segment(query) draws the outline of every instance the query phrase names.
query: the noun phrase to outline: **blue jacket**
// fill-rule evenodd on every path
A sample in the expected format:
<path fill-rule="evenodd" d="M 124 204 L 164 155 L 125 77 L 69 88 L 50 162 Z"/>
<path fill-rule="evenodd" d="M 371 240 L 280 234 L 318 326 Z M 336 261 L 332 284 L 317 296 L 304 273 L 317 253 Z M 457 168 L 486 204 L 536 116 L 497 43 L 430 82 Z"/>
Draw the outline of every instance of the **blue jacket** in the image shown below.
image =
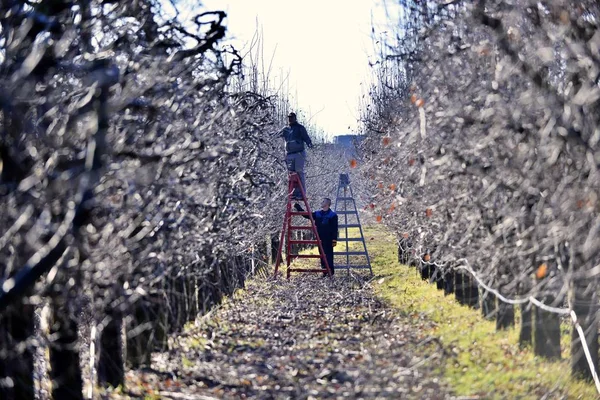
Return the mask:
<path fill-rule="evenodd" d="M 286 150 L 287 154 L 291 154 L 298 153 L 304 151 L 304 146 L 305 142 L 309 148 L 312 147 L 312 142 L 304 126 L 296 122 L 280 131 L 279 136 L 284 138 L 286 143 Z"/>
<path fill-rule="evenodd" d="M 320 210 L 313 213 L 313 217 L 315 221 L 317 228 L 318 233 L 321 241 L 330 245 L 333 240 L 337 240 L 338 236 L 338 215 L 332 210 L 330 209 L 326 212 Z"/>
<path fill-rule="evenodd" d="M 319 236 L 323 244 L 331 246 L 333 240 L 337 240 L 338 236 L 338 215 L 332 210 L 330 209 L 326 212 L 319 210 L 312 213 L 313 218 L 315 222 Z M 296 204 L 294 208 L 299 211 L 304 211 L 300 205 Z M 308 219 L 308 216 L 302 216 Z"/>

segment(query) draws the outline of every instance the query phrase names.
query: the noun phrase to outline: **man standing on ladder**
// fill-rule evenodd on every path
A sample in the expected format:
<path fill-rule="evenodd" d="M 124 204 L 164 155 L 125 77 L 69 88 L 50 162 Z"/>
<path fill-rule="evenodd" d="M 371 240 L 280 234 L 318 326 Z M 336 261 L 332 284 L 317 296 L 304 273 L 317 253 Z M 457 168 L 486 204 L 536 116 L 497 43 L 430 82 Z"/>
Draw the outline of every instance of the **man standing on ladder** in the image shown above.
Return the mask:
<path fill-rule="evenodd" d="M 338 215 L 332 210 L 330 208 L 332 201 L 328 198 L 324 198 L 322 204 L 322 209 L 312 213 L 312 215 L 316 225 L 318 234 L 332 275 L 333 275 L 335 270 L 334 263 L 333 247 L 337 246 L 338 232 Z M 297 203 L 293 206 L 297 211 L 302 212 L 304 211 L 301 205 Z M 326 268 L 323 260 L 321 260 L 321 267 L 325 270 Z M 303 217 L 308 219 L 309 215 L 304 215 Z M 326 271 L 322 275 L 327 276 Z"/>
<path fill-rule="evenodd" d="M 296 114 L 292 112 L 288 114 L 289 126 L 286 127 L 279 132 L 279 136 L 285 138 L 286 148 L 286 163 L 290 172 L 296 172 L 298 175 L 305 192 L 306 194 L 304 167 L 306 158 L 306 154 L 304 144 L 311 148 L 313 147 L 312 142 L 306 131 L 305 127 L 297 122 Z M 302 200 L 302 195 L 299 188 L 295 188 L 292 198 L 295 200 Z"/>

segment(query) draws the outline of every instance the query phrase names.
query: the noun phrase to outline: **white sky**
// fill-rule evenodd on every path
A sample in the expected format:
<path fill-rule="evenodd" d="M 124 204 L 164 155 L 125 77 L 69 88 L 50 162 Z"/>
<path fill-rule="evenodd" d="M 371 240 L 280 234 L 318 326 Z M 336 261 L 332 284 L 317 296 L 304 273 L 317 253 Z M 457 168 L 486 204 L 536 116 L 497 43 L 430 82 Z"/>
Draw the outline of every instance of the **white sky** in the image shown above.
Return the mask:
<path fill-rule="evenodd" d="M 221 9 L 228 13 L 228 34 L 238 49 L 250 42 L 257 29 L 257 24 L 262 29 L 266 64 L 273 55 L 272 77 L 278 82 L 280 74 L 289 75 L 290 93 L 300 108 L 313 116 L 311 122 L 323 129 L 328 136 L 356 132 L 360 95 L 368 92 L 369 72 L 369 56 L 372 52 L 371 21 L 375 6 L 380 1 L 318 0 L 291 1 L 287 0 L 206 0 L 202 2 L 205 9 L 212 10 Z"/>

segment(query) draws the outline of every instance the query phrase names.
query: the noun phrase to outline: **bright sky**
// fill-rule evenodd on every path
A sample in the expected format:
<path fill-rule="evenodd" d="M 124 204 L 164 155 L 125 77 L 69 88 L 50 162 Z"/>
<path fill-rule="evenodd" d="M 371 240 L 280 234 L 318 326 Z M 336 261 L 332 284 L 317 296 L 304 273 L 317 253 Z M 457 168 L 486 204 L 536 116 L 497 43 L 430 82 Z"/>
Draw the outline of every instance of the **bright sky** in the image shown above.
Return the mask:
<path fill-rule="evenodd" d="M 373 53 L 371 35 L 371 21 L 375 6 L 380 1 L 316 0 L 293 1 L 285 0 L 204 0 L 202 4 L 209 10 L 221 9 L 228 13 L 228 32 L 237 48 L 242 48 L 250 42 L 258 27 L 262 30 L 264 44 L 265 64 L 273 57 L 272 76 L 278 82 L 280 74 L 289 75 L 290 94 L 296 101 L 299 107 L 312 116 L 311 122 L 323 129 L 328 136 L 355 132 L 359 115 L 359 97 L 368 92 L 369 72 L 369 54 Z"/>

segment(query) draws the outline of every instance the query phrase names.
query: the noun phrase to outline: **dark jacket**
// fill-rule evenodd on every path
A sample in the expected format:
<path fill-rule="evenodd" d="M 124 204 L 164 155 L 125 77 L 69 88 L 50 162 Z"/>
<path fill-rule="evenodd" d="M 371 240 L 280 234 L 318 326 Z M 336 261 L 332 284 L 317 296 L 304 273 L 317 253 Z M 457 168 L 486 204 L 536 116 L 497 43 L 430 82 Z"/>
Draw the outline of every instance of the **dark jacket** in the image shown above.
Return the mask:
<path fill-rule="evenodd" d="M 298 153 L 304 151 L 304 146 L 305 142 L 308 147 L 312 147 L 312 142 L 304 126 L 296 122 L 280 131 L 279 136 L 284 138 L 286 143 L 286 150 L 287 154 L 291 154 Z"/>
<path fill-rule="evenodd" d="M 338 236 L 338 215 L 332 210 L 330 209 L 326 212 L 319 210 L 312 213 L 312 215 L 316 225 L 320 240 L 327 245 L 331 246 L 333 240 L 337 240 Z M 296 203 L 295 209 L 299 211 L 304 211 L 300 205 Z M 308 216 L 302 216 L 308 219 Z"/>

